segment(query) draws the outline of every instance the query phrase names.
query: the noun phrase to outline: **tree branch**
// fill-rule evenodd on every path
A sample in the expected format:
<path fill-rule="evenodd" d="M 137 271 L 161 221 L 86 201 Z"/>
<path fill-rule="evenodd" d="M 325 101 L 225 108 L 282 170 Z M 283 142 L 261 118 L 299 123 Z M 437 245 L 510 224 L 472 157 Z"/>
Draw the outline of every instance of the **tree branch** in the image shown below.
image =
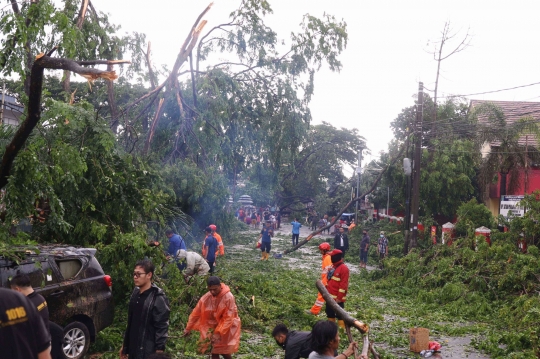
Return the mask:
<path fill-rule="evenodd" d="M 118 75 L 113 71 L 103 71 L 91 68 L 84 68 L 72 60 L 61 58 L 52 58 L 43 54 L 39 54 L 36 58 L 32 66 L 30 74 L 28 108 L 27 116 L 18 129 L 11 141 L 6 147 L 0 166 L 0 189 L 6 186 L 12 169 L 13 163 L 16 157 L 25 144 L 33 130 L 39 122 L 41 115 L 41 100 L 44 68 L 59 69 L 72 71 L 77 73 L 91 81 L 101 77 L 110 80 L 116 79 Z"/>

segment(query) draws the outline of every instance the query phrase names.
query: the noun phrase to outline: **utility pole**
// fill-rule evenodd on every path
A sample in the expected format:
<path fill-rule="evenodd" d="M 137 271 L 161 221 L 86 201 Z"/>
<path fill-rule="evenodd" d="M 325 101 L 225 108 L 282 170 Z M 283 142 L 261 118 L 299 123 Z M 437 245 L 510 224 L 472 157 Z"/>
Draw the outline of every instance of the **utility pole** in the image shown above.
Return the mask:
<path fill-rule="evenodd" d="M 5 91 L 5 81 L 3 84 L 2 95 L 2 97 L 0 109 L 0 122 L 3 126 L 4 122 L 4 109 Z"/>
<path fill-rule="evenodd" d="M 358 198 L 359 194 L 360 194 L 359 189 L 360 184 L 361 168 L 361 164 L 363 147 L 361 146 L 362 145 L 358 146 L 358 165 L 356 169 L 357 175 L 357 184 L 356 197 L 358 200 L 356 202 L 355 222 L 358 226 L 358 216 L 359 204 L 360 200 Z"/>
<path fill-rule="evenodd" d="M 389 214 L 389 187 L 387 187 L 387 214 Z"/>
<path fill-rule="evenodd" d="M 415 135 L 415 149 L 413 165 L 413 189 L 411 215 L 411 226 L 412 233 L 411 248 L 417 247 L 418 231 L 418 224 L 419 202 L 420 193 L 419 189 L 420 181 L 421 156 L 422 146 L 422 133 L 423 111 L 423 83 L 419 81 L 418 96 L 416 110 Z"/>

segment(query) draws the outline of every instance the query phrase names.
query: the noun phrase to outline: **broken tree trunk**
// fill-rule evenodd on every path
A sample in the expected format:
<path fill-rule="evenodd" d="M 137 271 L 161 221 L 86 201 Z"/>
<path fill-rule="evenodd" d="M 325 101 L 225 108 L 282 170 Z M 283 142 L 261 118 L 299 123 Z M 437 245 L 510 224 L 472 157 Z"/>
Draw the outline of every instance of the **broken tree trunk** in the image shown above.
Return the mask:
<path fill-rule="evenodd" d="M 26 119 L 22 122 L 11 141 L 6 147 L 0 166 L 0 189 L 6 186 L 15 159 L 19 152 L 24 146 L 31 133 L 38 123 L 41 117 L 41 99 L 44 70 L 47 68 L 52 69 L 61 69 L 75 72 L 86 78 L 90 82 L 98 78 L 103 78 L 111 81 L 117 78 L 115 71 L 104 71 L 93 68 L 88 68 L 84 67 L 78 62 L 69 59 L 61 58 L 54 58 L 50 57 L 56 48 L 45 54 L 37 55 L 31 69 L 30 80 L 29 94 Z M 88 64 L 105 63 L 99 60 L 94 62 L 90 61 L 84 62 Z M 111 63 L 131 63 L 128 61 L 111 61 Z"/>

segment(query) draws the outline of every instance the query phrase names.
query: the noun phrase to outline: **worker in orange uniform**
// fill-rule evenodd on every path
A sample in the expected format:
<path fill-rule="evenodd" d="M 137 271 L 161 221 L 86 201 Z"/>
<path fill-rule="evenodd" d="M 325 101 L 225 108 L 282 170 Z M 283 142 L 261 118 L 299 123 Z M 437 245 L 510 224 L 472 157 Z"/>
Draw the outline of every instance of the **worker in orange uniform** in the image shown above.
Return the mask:
<path fill-rule="evenodd" d="M 322 283 L 326 286 L 328 282 L 328 276 L 327 278 L 328 271 L 332 266 L 331 258 L 328 253 L 330 252 L 331 248 L 329 243 L 324 242 L 319 245 L 319 250 L 322 256 L 322 266 L 321 279 Z M 314 304 L 311 309 L 306 311 L 308 314 L 317 315 L 319 314 L 324 303 L 324 299 L 319 291 L 317 298 Z"/>
<path fill-rule="evenodd" d="M 224 247 L 223 243 L 222 238 L 216 231 L 217 230 L 217 226 L 213 224 L 212 224 L 208 226 L 212 231 L 211 233 L 214 238 L 218 241 L 218 248 L 216 252 L 216 259 L 219 255 L 224 256 Z M 203 257 L 206 255 L 204 245 L 204 241 L 203 243 L 203 247 L 202 251 Z"/>
<path fill-rule="evenodd" d="M 349 278 L 349 270 L 343 261 L 343 253 L 340 249 L 335 249 L 328 254 L 331 256 L 332 267 L 328 272 L 328 277 L 327 290 L 332 297 L 341 308 L 344 308 L 344 304 L 346 300 L 346 296 L 348 288 Z M 325 309 L 328 320 L 335 322 L 338 318 L 338 325 L 343 328 L 345 328 L 345 323 L 327 303 Z"/>
<path fill-rule="evenodd" d="M 207 351 L 210 344 L 211 348 L 212 359 L 219 359 L 220 355 L 226 359 L 231 359 L 233 353 L 237 352 L 239 348 L 241 329 L 241 323 L 238 313 L 234 297 L 230 291 L 229 287 L 221 282 L 219 278 L 215 276 L 210 276 L 207 280 L 208 293 L 203 295 L 190 315 L 186 328 L 183 334 L 184 337 L 189 335 L 192 330 L 200 331 L 199 350 L 202 355 Z"/>

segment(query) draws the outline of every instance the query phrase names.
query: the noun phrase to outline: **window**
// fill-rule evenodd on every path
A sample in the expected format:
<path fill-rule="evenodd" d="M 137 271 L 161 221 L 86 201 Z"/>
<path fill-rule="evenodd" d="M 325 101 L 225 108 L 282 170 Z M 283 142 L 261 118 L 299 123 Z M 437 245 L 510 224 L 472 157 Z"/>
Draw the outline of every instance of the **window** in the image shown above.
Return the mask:
<path fill-rule="evenodd" d="M 68 260 L 57 260 L 56 263 L 58 265 L 60 272 L 65 280 L 70 279 L 76 277 L 77 275 L 80 271 L 82 267 L 82 264 L 80 260 L 76 259 L 72 259 Z"/>

